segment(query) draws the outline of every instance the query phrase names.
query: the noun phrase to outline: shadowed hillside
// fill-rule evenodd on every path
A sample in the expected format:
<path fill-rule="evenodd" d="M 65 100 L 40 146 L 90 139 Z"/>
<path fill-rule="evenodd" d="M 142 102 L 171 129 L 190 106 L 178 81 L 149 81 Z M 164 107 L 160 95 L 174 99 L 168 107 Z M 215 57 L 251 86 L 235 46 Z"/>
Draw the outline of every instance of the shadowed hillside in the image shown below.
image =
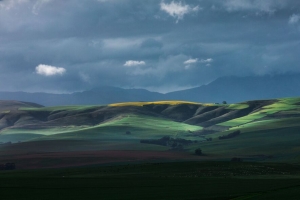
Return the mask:
<path fill-rule="evenodd" d="M 123 103 L 117 104 L 112 104 L 105 106 L 71 106 L 49 107 L 44 107 L 34 104 L 11 101 L 4 101 L 1 116 L 1 126 L 2 132 L 14 132 L 12 131 L 22 129 L 29 130 L 44 129 L 56 127 L 66 127 L 77 126 L 75 127 L 87 126 L 91 127 L 96 126 L 120 119 L 131 115 L 142 116 L 146 116 L 166 120 L 204 127 L 211 127 L 217 124 L 248 115 L 249 113 L 257 111 L 264 106 L 272 104 L 275 100 L 268 100 L 264 101 L 252 101 L 239 104 L 222 105 L 210 104 L 204 104 L 189 102 L 164 101 L 158 102 Z"/>
<path fill-rule="evenodd" d="M 245 160 L 297 161 L 300 127 L 299 123 L 300 115 L 300 98 L 284 98 L 280 99 L 249 101 L 236 104 L 209 104 L 180 101 L 134 102 L 119 103 L 106 105 L 42 107 L 36 104 L 12 101 L 1 101 L 0 118 L 0 154 L 11 152 L 15 154 L 29 152 L 107 151 L 121 151 L 125 150 L 136 151 L 164 151 L 184 152 L 188 155 L 193 155 L 196 149 L 201 148 L 205 159 L 229 159 L 233 157 L 241 157 Z"/>

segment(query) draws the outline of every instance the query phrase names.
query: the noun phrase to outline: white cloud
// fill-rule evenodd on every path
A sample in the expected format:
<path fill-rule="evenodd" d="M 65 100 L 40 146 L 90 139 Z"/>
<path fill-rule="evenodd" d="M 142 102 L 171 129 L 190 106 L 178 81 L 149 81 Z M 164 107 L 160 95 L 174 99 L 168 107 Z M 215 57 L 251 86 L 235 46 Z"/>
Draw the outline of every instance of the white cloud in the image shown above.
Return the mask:
<path fill-rule="evenodd" d="M 44 76 L 50 76 L 59 75 L 63 75 L 66 71 L 66 69 L 64 68 L 47 65 L 41 64 L 37 66 L 35 70 L 36 70 L 36 73 Z"/>
<path fill-rule="evenodd" d="M 185 66 L 184 67 L 185 69 L 189 69 L 192 68 L 192 64 L 194 64 L 198 62 L 198 59 L 198 58 L 194 59 L 189 59 L 185 61 L 184 62 Z M 209 58 L 205 59 L 201 59 L 199 62 L 205 64 L 205 66 L 211 66 L 211 64 L 213 61 L 213 59 L 212 58 Z"/>
<path fill-rule="evenodd" d="M 198 6 L 193 7 L 189 5 L 183 4 L 180 2 L 176 2 L 172 1 L 172 2 L 168 4 L 168 3 L 161 2 L 160 5 L 160 9 L 164 11 L 170 15 L 175 18 L 177 18 L 177 22 L 181 19 L 183 19 L 184 15 L 189 13 L 191 12 L 195 12 L 202 8 Z"/>
<path fill-rule="evenodd" d="M 197 57 L 196 59 L 189 59 L 184 62 L 184 64 L 193 64 L 197 62 L 198 61 Z"/>
<path fill-rule="evenodd" d="M 275 12 L 277 9 L 282 7 L 285 3 L 285 1 L 279 0 L 226 0 L 223 2 L 225 7 L 228 11 L 238 11 L 243 10 L 256 11 L 263 12 L 271 14 Z"/>
<path fill-rule="evenodd" d="M 204 63 L 209 63 L 213 62 L 213 59 L 212 58 L 208 58 L 206 59 L 201 59 L 201 61 L 199 62 Z"/>
<path fill-rule="evenodd" d="M 291 16 L 290 16 L 289 20 L 289 24 L 295 24 L 299 22 L 300 20 L 300 15 L 294 14 Z"/>
<path fill-rule="evenodd" d="M 129 60 L 125 62 L 124 66 L 129 67 L 136 66 L 145 65 L 146 64 L 145 61 L 137 61 L 133 60 Z"/>

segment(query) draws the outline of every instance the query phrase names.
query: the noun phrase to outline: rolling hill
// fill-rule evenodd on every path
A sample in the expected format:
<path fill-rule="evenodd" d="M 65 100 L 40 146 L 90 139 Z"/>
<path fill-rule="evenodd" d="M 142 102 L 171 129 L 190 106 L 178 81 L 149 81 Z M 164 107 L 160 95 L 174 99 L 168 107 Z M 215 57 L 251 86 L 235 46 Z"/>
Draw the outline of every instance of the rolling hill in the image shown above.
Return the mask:
<path fill-rule="evenodd" d="M 205 156 L 195 157 L 188 157 L 192 159 L 223 159 L 228 160 L 234 157 L 239 157 L 245 160 L 254 161 L 262 160 L 276 162 L 299 162 L 300 122 L 300 98 L 282 98 L 278 99 L 249 101 L 233 104 L 213 104 L 179 101 L 130 102 L 102 105 L 44 107 L 40 105 L 31 103 L 11 101 L 0 101 L 0 143 L 0 155 L 11 154 L 15 155 L 33 152 L 66 152 L 99 151 L 131 151 L 160 152 L 164 153 L 171 152 L 192 156 L 196 148 L 201 148 Z"/>

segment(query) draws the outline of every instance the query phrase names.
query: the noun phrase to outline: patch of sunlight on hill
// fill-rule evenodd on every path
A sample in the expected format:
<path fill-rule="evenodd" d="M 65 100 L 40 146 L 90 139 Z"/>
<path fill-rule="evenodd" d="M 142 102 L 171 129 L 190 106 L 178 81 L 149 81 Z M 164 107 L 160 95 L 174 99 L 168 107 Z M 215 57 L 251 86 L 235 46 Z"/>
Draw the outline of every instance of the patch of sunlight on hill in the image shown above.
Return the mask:
<path fill-rule="evenodd" d="M 244 109 L 249 107 L 249 105 L 247 104 L 230 104 L 230 105 L 225 108 L 228 109 Z"/>
<path fill-rule="evenodd" d="M 141 106 L 154 104 L 155 105 L 174 105 L 185 104 L 198 105 L 211 106 L 215 104 L 204 104 L 195 102 L 181 101 L 156 101 L 154 102 L 128 102 L 120 103 L 110 104 L 107 106 Z"/>
<path fill-rule="evenodd" d="M 1 111 L 0 113 L 6 114 L 10 113 L 10 110 L 4 110 L 6 111 Z"/>
<path fill-rule="evenodd" d="M 50 135 L 62 133 L 71 132 L 86 129 L 90 127 L 91 126 L 77 126 L 72 125 L 68 126 L 52 127 L 47 128 L 43 127 L 42 127 L 34 129 L 16 128 L 9 128 L 5 129 L 0 132 L 0 135 L 19 134 L 29 134 L 46 135 Z"/>
<path fill-rule="evenodd" d="M 151 117 L 143 115 L 124 115 L 116 118 L 105 123 L 103 123 L 97 126 L 98 127 L 103 127 L 101 128 L 110 127 L 128 127 L 128 129 L 135 129 L 146 131 L 148 130 L 154 134 L 158 133 L 171 132 L 175 133 L 176 132 L 185 132 L 202 130 L 202 127 L 178 122 L 175 122 L 171 120 L 163 118 Z"/>
<path fill-rule="evenodd" d="M 262 109 L 254 113 L 249 114 L 249 115 L 231 120 L 218 124 L 216 125 L 232 127 L 244 125 L 248 123 L 254 122 L 263 118 L 269 115 L 274 114 L 281 111 L 291 111 L 300 110 L 300 105 L 296 105 L 300 103 L 300 98 L 283 98 L 285 99 L 281 99 L 273 104 L 262 107 Z"/>
<path fill-rule="evenodd" d="M 256 113 L 255 113 L 242 117 L 231 120 L 218 124 L 216 125 L 224 126 L 228 126 L 230 127 L 237 126 L 251 122 L 258 119 L 262 118 L 266 116 L 266 114 L 263 114 L 259 112 L 258 112 Z"/>
<path fill-rule="evenodd" d="M 91 127 L 68 133 L 58 134 L 54 137 L 65 137 L 72 138 L 74 137 L 87 139 L 95 138 L 105 140 L 112 140 L 116 141 L 125 140 L 136 140 L 154 138 L 158 139 L 164 136 L 176 137 L 194 139 L 191 132 L 195 131 L 202 130 L 202 127 L 176 122 L 163 118 L 151 117 L 143 115 L 123 115 L 114 118 L 104 123 Z M 197 137 L 197 140 L 204 140 L 202 138 Z M 126 132 L 131 132 L 127 135 Z"/>
<path fill-rule="evenodd" d="M 271 119 L 258 121 L 254 121 L 240 126 L 238 127 L 233 127 L 228 130 L 240 130 L 243 132 L 255 131 L 259 130 L 276 129 L 291 127 L 299 127 L 300 125 L 299 123 L 300 119 L 299 117 L 295 117 L 297 118 L 291 118 L 275 119 Z"/>
<path fill-rule="evenodd" d="M 163 128 L 167 127 L 176 130 L 179 128 L 183 130 L 188 130 L 189 127 L 191 131 L 198 130 L 202 129 L 202 127 L 173 121 L 165 118 L 152 117 L 144 115 L 134 115 L 130 114 L 132 115 L 125 115 L 118 117 L 117 116 L 117 120 L 112 120 L 101 124 L 97 126 L 100 127 L 109 125 L 130 124 L 138 127 L 153 128 Z"/>
<path fill-rule="evenodd" d="M 102 107 L 101 105 L 76 105 L 72 106 L 61 106 L 45 107 L 37 108 L 25 107 L 19 108 L 19 110 L 28 111 L 47 111 L 51 112 L 56 111 L 78 111 L 90 109 L 94 109 Z"/>
<path fill-rule="evenodd" d="M 68 139 L 90 139 L 94 138 L 101 139 L 128 139 L 151 138 L 159 138 L 168 135 L 174 137 L 186 137 L 192 134 L 191 132 L 202 130 L 202 127 L 187 124 L 173 121 L 168 119 L 162 118 L 153 117 L 142 115 L 121 115 L 103 123 L 93 126 L 65 126 L 50 128 L 42 127 L 39 129 L 6 129 L 2 131 L 0 136 L 11 135 L 30 134 L 32 137 L 35 133 L 37 137 L 43 136 L 52 137 L 57 139 L 66 137 Z M 129 135 L 124 134 L 128 131 L 132 133 Z"/>

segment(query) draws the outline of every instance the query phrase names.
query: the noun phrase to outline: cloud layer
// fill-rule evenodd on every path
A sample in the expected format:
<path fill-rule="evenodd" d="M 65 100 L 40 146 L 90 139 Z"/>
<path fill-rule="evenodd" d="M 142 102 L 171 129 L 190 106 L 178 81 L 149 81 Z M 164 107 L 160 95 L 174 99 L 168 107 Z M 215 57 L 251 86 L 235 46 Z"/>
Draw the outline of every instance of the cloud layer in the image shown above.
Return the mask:
<path fill-rule="evenodd" d="M 72 92 L 89 89 L 103 85 L 131 88 L 148 88 L 159 91 L 165 91 L 197 86 L 208 83 L 219 77 L 235 75 L 242 76 L 300 72 L 299 64 L 300 40 L 300 1 L 296 0 L 192 0 L 151 0 L 147 1 L 135 0 L 92 0 L 88 1 L 76 0 L 0 0 L 0 91 L 8 90 Z M 43 63 L 48 65 L 39 65 Z"/>
<path fill-rule="evenodd" d="M 283 7 L 286 3 L 286 1 L 284 0 L 224 0 L 223 2 L 225 6 L 228 11 L 250 11 L 263 12 L 271 14 L 275 12 L 279 9 Z"/>

